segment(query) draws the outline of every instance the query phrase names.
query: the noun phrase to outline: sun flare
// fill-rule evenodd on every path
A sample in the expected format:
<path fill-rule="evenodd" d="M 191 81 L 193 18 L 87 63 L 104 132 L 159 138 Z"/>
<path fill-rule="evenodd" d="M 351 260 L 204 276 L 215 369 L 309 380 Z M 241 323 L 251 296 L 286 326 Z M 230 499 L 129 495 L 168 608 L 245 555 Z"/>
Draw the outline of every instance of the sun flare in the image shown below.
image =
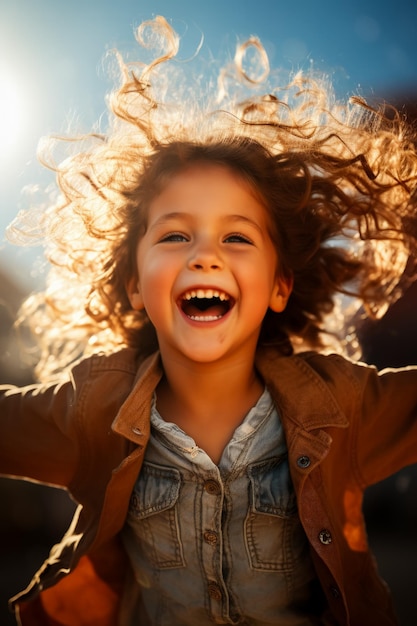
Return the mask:
<path fill-rule="evenodd" d="M 10 71 L 6 70 L 4 67 L 0 67 L 0 156 L 4 158 L 15 150 L 16 146 L 22 135 L 24 123 L 24 105 L 23 98 L 19 91 L 17 84 Z"/>

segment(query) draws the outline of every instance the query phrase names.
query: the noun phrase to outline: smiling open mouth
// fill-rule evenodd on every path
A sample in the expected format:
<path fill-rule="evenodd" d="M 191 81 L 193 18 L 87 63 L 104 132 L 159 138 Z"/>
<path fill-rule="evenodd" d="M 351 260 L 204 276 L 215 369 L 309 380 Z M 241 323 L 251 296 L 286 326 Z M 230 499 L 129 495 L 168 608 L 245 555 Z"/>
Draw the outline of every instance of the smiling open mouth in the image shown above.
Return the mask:
<path fill-rule="evenodd" d="M 180 305 L 183 312 L 191 319 L 197 321 L 214 321 L 222 318 L 225 314 L 229 312 L 234 303 L 233 299 L 226 293 L 218 290 L 210 289 L 197 289 L 185 292 L 180 299 Z"/>

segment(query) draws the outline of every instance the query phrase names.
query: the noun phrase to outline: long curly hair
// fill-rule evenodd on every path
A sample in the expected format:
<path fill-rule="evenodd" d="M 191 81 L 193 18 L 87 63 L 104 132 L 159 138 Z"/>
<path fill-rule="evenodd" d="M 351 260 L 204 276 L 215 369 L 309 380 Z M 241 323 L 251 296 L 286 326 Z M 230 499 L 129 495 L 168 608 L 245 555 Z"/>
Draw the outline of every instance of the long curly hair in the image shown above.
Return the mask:
<path fill-rule="evenodd" d="M 275 84 L 265 51 L 256 37 L 238 46 L 234 61 L 220 71 L 217 83 L 203 84 L 200 74 L 188 81 L 183 65 L 175 64 L 180 39 L 163 17 L 141 24 L 136 36 L 142 46 L 160 46 L 154 60 L 146 64 L 125 62 L 117 52 L 121 81 L 109 98 L 110 121 L 107 133 L 85 135 L 73 154 L 58 164 L 46 163 L 55 169 L 60 193 L 59 201 L 39 214 L 36 229 L 45 242 L 50 268 L 45 290 L 30 297 L 23 306 L 21 317 L 29 322 L 40 347 L 38 377 L 48 378 L 87 352 L 113 350 L 118 346 L 133 346 L 145 355 L 157 348 L 156 333 L 145 313 L 132 310 L 126 291 L 126 282 L 135 273 L 135 250 L 146 225 L 148 205 L 174 175 L 196 161 L 220 164 L 232 169 L 250 184 L 269 212 L 273 226 L 272 234 L 283 274 L 293 277 L 294 287 L 284 313 L 267 312 L 259 342 L 276 344 L 285 353 L 305 348 L 324 349 L 326 336 L 338 337 L 341 350 L 355 347 L 355 327 L 362 316 L 381 316 L 414 278 L 417 229 L 416 200 L 417 162 L 414 131 L 394 108 L 373 108 L 358 96 L 343 104 L 337 102 L 326 78 L 298 73 L 283 87 Z M 10 237 L 34 236 L 30 212 L 19 216 L 9 229 Z"/>

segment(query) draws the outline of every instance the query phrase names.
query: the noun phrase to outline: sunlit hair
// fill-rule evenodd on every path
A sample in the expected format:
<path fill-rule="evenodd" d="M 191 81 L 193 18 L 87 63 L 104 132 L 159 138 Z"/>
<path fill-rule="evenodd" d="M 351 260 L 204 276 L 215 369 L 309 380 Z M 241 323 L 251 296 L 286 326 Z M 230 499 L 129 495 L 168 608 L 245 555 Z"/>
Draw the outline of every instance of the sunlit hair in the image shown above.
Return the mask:
<path fill-rule="evenodd" d="M 214 87 L 210 79 L 204 87 L 200 76 L 187 83 L 184 64 L 175 64 L 180 39 L 163 17 L 142 24 L 137 33 L 139 44 L 160 46 L 158 56 L 148 64 L 127 63 L 117 54 L 122 80 L 109 99 L 111 115 L 108 133 L 86 136 L 77 152 L 55 166 L 61 200 L 40 214 L 35 230 L 43 236 L 51 269 L 45 291 L 30 297 L 22 310 L 41 346 L 38 376 L 46 378 L 84 353 L 131 345 L 146 355 L 157 348 L 155 332 L 145 313 L 133 311 L 126 293 L 126 282 L 134 275 L 136 246 L 146 228 L 148 204 L 177 173 L 197 162 L 217 163 L 232 169 L 253 189 L 270 214 L 271 232 L 283 275 L 294 277 L 294 288 L 284 313 L 267 312 L 259 342 L 277 345 L 284 353 L 306 348 L 322 349 L 327 336 L 339 336 L 342 349 L 355 345 L 355 323 L 362 316 L 381 316 L 414 277 L 417 161 L 412 133 L 395 110 L 374 109 L 355 96 L 345 106 L 337 103 L 326 80 L 298 73 L 286 86 L 274 85 L 266 53 L 255 37 L 238 47 L 234 62 L 222 70 Z M 10 238 L 32 237 L 34 230 L 30 212 L 20 217 L 9 229 Z M 348 313 L 348 305 L 354 305 L 355 317 Z"/>

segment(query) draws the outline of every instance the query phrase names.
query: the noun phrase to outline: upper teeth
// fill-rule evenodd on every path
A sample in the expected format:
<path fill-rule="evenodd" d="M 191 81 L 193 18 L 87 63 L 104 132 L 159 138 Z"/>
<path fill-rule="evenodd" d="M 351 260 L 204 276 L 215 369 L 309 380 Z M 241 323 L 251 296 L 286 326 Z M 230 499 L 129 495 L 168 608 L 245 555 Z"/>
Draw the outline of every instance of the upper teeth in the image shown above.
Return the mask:
<path fill-rule="evenodd" d="M 217 290 L 209 289 L 199 289 L 195 290 L 188 291 L 184 294 L 183 298 L 187 300 L 191 300 L 193 298 L 209 299 L 210 298 L 218 298 L 223 301 L 229 300 L 229 295 L 223 292 Z"/>

